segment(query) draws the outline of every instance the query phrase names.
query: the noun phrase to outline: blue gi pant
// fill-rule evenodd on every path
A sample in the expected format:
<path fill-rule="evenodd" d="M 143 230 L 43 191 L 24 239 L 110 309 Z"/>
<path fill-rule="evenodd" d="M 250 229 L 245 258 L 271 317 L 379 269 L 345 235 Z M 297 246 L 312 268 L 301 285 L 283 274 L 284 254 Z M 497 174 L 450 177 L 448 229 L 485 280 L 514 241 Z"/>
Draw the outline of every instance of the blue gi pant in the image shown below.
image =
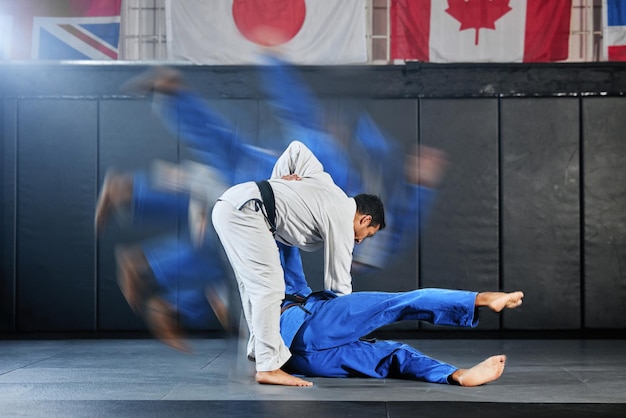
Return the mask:
<path fill-rule="evenodd" d="M 374 292 L 357 292 L 339 297 L 326 292 L 312 294 L 303 306 L 309 313 L 297 306 L 285 310 L 281 316 L 281 332 L 285 341 L 292 339 L 289 346 L 293 356 L 286 365 L 287 371 L 308 376 L 333 377 L 361 377 L 413 379 L 436 383 L 448 383 L 447 377 L 455 372 L 458 368 L 427 356 L 409 345 L 393 341 L 367 341 L 362 338 L 379 327 L 403 320 L 419 320 L 438 325 L 465 327 L 475 327 L 478 323 L 475 307 L 476 292 L 439 289 L 420 289 L 412 291 L 396 293 Z M 286 335 L 291 330 L 293 335 Z"/>

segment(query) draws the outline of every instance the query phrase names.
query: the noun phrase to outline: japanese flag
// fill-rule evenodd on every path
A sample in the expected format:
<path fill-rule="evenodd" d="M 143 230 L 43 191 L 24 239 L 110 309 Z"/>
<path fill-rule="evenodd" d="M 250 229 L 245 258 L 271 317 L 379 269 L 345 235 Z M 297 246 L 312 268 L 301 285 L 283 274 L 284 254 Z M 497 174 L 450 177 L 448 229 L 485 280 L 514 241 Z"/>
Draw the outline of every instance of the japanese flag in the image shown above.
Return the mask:
<path fill-rule="evenodd" d="M 564 60 L 568 57 L 571 4 L 570 0 L 391 0 L 391 58 L 398 59 L 437 62 L 543 62 Z"/>
<path fill-rule="evenodd" d="M 258 54 L 262 46 L 279 47 L 287 59 L 298 64 L 337 64 L 362 63 L 367 61 L 366 20 L 365 2 L 361 0 L 166 0 L 166 6 L 168 59 L 188 60 L 198 64 L 208 65 L 261 63 Z"/>

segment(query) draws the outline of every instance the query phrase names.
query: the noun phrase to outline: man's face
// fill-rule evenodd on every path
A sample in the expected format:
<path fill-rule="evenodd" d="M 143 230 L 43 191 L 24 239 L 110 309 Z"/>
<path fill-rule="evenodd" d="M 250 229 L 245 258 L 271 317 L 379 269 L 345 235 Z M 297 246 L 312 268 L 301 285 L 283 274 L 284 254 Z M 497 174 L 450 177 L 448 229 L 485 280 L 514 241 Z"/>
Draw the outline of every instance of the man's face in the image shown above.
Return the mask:
<path fill-rule="evenodd" d="M 361 216 L 357 216 L 354 223 L 355 241 L 356 244 L 360 244 L 364 239 L 371 237 L 378 231 L 380 227 L 379 225 L 375 226 L 370 226 L 371 220 L 371 215 L 363 215 Z"/>

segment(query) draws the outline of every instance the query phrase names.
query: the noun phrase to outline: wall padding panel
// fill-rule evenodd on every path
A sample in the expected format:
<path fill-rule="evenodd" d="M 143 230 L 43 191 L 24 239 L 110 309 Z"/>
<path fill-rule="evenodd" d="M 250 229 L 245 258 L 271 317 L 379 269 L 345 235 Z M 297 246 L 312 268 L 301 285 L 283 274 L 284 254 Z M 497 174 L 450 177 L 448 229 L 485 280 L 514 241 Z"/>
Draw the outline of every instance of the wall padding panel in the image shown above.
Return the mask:
<path fill-rule="evenodd" d="M 580 212 L 579 173 L 579 100 L 575 98 L 512 98 L 502 100 L 501 108 L 502 144 L 502 287 L 507 290 L 522 289 L 525 293 L 524 305 L 514 312 L 503 313 L 505 329 L 575 329 L 581 326 Z"/>
<path fill-rule="evenodd" d="M 15 161 L 17 138 L 17 102 L 13 100 L 0 100 L 0 199 L 0 228 L 1 232 L 0 237 L 0 294 L 0 331 L 15 331 L 15 241 L 16 237 L 15 228 L 16 178 L 15 174 L 16 166 Z"/>
<path fill-rule="evenodd" d="M 584 281 L 584 324 L 586 328 L 607 328 L 626 327 L 626 181 L 626 143 L 623 136 L 626 131 L 626 118 L 617 115 L 626 115 L 626 100 L 622 97 L 611 98 L 587 98 L 583 100 L 584 200 L 585 228 L 584 249 L 585 276 Z"/>
<path fill-rule="evenodd" d="M 18 102 L 17 209 L 17 330 L 22 331 L 78 331 L 95 329 L 95 261 L 93 219 L 94 208 L 97 123 L 97 102 L 89 100 L 57 99 L 25 99 Z"/>
<path fill-rule="evenodd" d="M 396 169 L 395 176 L 404 176 L 404 154 L 417 144 L 418 136 L 418 102 L 414 99 L 380 99 L 378 100 L 366 100 L 350 104 L 356 107 L 343 110 L 356 118 L 366 115 L 370 117 L 380 132 L 391 147 L 396 147 L 399 151 L 399 159 L 394 167 L 384 167 L 383 172 L 389 173 Z M 354 274 L 354 290 L 364 290 L 387 291 L 393 292 L 413 290 L 418 287 L 418 261 L 417 252 L 419 237 L 415 236 L 412 243 L 390 255 L 382 269 L 374 273 Z M 361 256 L 365 261 L 369 257 L 377 258 L 380 251 L 387 251 L 385 239 L 393 239 L 388 233 L 393 230 L 391 224 L 388 230 L 383 230 L 373 237 L 364 241 L 355 251 L 363 251 Z M 392 207 L 386 207 L 387 222 L 392 223 L 397 215 Z M 387 190 L 376 193 L 384 197 Z M 376 164 L 376 157 L 369 164 Z M 371 165 L 366 168 L 375 169 Z M 351 126 L 347 126 L 348 132 Z M 373 191 L 364 190 L 369 193 Z"/>
<path fill-rule="evenodd" d="M 480 291 L 497 289 L 499 285 L 498 139 L 498 103 L 496 99 L 426 99 L 421 101 L 420 110 L 421 144 L 440 149 L 447 154 L 449 165 L 437 194 L 430 213 L 424 221 L 421 244 L 421 270 L 420 287 L 434 287 Z M 486 311 L 481 317 L 480 329 L 492 329 L 499 327 L 499 318 Z"/>

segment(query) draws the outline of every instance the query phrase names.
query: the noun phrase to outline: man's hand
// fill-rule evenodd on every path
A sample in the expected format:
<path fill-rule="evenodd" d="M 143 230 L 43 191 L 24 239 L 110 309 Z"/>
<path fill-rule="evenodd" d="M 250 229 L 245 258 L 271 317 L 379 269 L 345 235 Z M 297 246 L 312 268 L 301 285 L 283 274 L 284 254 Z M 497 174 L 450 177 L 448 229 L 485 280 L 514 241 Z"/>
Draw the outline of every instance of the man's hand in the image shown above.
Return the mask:
<path fill-rule="evenodd" d="M 298 181 L 302 179 L 299 175 L 295 174 L 291 174 L 289 175 L 285 175 L 281 177 L 282 179 L 287 180 L 294 180 Z"/>

